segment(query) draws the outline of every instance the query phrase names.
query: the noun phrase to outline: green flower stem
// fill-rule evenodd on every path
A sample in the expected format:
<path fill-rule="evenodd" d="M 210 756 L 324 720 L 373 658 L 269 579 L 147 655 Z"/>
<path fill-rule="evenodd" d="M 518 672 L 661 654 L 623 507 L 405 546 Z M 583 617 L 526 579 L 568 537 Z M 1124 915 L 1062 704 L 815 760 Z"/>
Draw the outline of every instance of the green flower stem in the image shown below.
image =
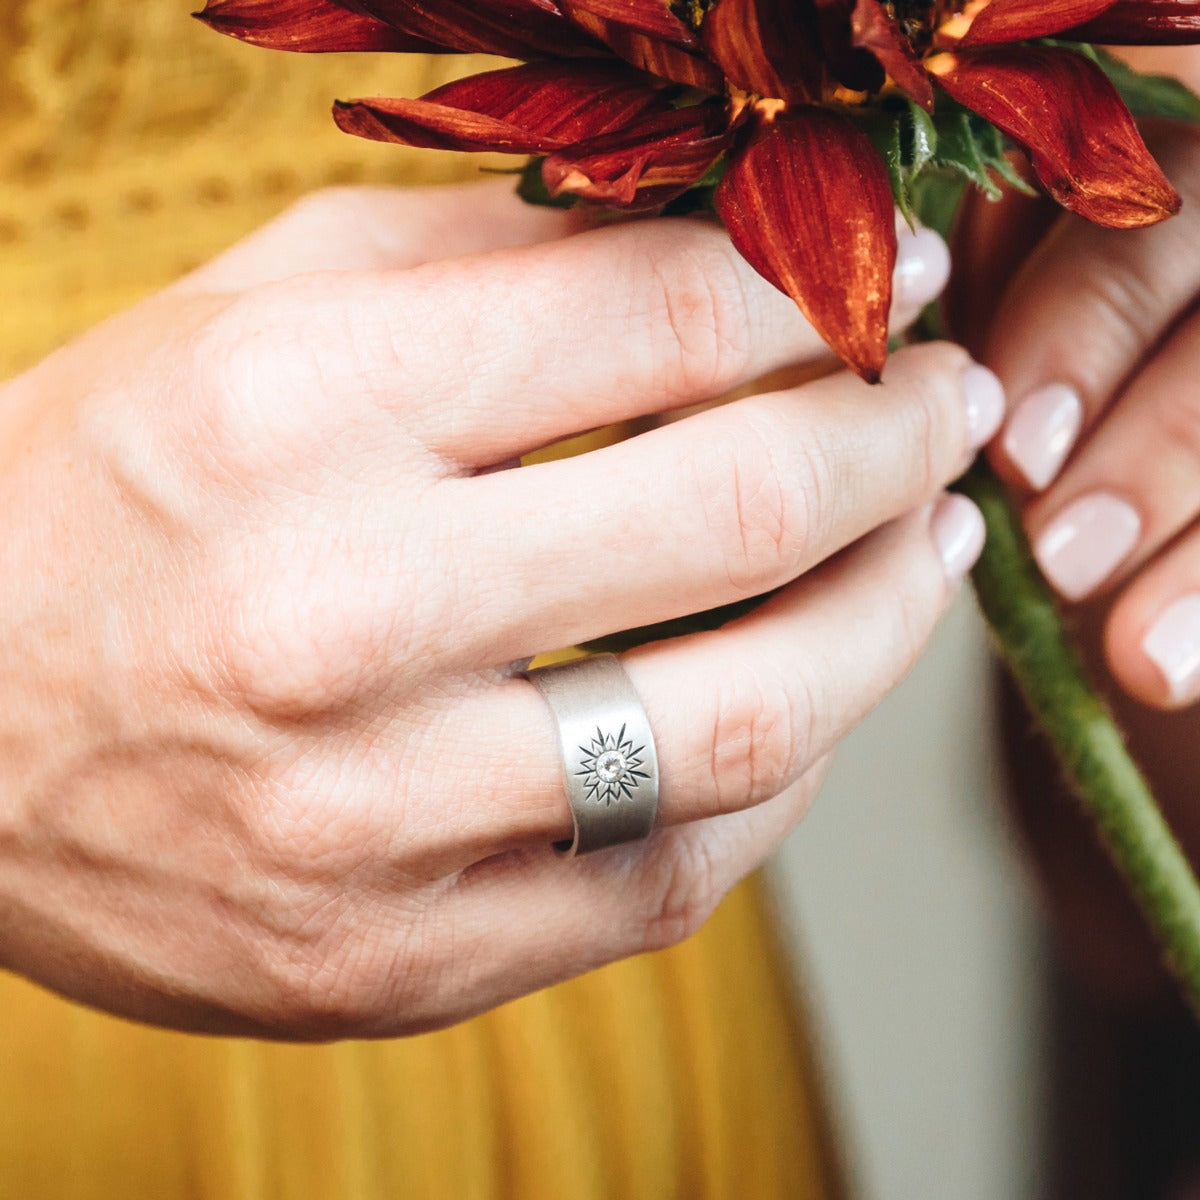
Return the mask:
<path fill-rule="evenodd" d="M 1146 781 L 1126 749 L 1120 729 L 1090 681 L 1080 656 L 1070 641 L 1054 598 L 1035 564 L 1024 532 L 1003 487 L 989 467 L 981 459 L 956 487 L 980 506 L 988 527 L 987 546 L 972 576 L 978 599 L 1000 649 L 1040 725 L 1052 741 L 1061 764 L 1156 935 L 1193 1011 L 1200 1017 L 1200 888 L 1187 860 L 1161 814 Z"/>

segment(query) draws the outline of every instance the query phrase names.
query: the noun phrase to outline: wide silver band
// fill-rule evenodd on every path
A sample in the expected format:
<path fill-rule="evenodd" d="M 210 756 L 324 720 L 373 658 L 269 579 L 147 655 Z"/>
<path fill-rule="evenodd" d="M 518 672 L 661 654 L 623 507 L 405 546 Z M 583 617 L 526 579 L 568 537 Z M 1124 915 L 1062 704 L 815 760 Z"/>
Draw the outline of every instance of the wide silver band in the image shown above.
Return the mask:
<path fill-rule="evenodd" d="M 654 739 L 642 704 L 617 656 L 605 654 L 526 672 L 526 677 L 539 689 L 556 721 L 562 755 L 565 786 L 574 821 L 573 840 L 556 844 L 557 850 L 572 856 L 647 837 L 653 829 L 658 806 L 659 772 Z"/>

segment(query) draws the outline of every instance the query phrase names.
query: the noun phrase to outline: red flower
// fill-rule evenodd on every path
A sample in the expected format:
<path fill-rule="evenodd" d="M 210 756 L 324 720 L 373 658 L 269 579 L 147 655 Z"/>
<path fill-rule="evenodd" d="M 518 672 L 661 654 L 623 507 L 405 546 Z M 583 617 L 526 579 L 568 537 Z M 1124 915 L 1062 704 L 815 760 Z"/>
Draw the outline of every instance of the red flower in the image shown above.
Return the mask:
<path fill-rule="evenodd" d="M 1179 199 L 1151 157 L 1115 88 L 1092 60 L 1065 48 L 1009 44 L 1048 36 L 1130 43 L 1200 41 L 1200 0 L 968 0 L 961 10 L 942 0 L 539 0 L 210 0 L 199 17 L 214 28 L 255 44 L 304 51 L 374 50 L 488 53 L 523 60 L 523 65 L 469 77 L 416 99 L 368 99 L 334 105 L 338 126 L 359 136 L 416 146 L 545 156 L 542 175 L 551 193 L 633 210 L 659 207 L 699 182 L 723 154 L 727 164 L 714 200 L 737 248 L 761 274 L 792 297 L 839 355 L 870 381 L 878 379 L 884 363 L 896 241 L 890 180 L 878 151 L 848 112 L 884 88 L 898 88 L 923 107 L 933 108 L 935 86 L 991 122 L 1026 149 L 1039 180 L 1062 205 L 1102 225 L 1129 227 L 1155 223 L 1178 210 Z"/>

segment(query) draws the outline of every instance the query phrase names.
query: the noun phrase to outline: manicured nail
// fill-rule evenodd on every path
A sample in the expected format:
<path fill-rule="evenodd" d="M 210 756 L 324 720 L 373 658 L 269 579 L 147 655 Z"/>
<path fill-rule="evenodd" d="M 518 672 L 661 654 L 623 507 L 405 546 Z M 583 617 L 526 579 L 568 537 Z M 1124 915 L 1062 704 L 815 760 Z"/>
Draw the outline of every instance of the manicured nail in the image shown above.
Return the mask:
<path fill-rule="evenodd" d="M 958 495 L 948 495 L 941 498 L 935 506 L 931 518 L 931 532 L 948 578 L 955 583 L 959 582 L 976 563 L 983 548 L 986 532 L 984 520 L 977 506 L 968 498 Z"/>
<path fill-rule="evenodd" d="M 1200 697 L 1200 594 L 1193 593 L 1183 596 L 1167 607 L 1154 622 L 1143 638 L 1142 647 L 1147 655 L 1161 671 L 1168 685 L 1172 699 L 1179 703 L 1187 703 Z"/>
<path fill-rule="evenodd" d="M 972 449 L 977 449 L 990 441 L 1002 424 L 1006 409 L 1006 401 L 1003 387 L 996 374 L 982 366 L 974 363 L 963 372 L 961 380 L 966 407 L 968 428 Z"/>
<path fill-rule="evenodd" d="M 1098 492 L 1083 497 L 1068 505 L 1042 532 L 1035 542 L 1035 556 L 1045 575 L 1057 590 L 1070 601 L 1083 599 L 1108 578 L 1136 546 L 1141 532 L 1141 520 L 1136 510 L 1124 500 L 1110 493 Z"/>
<path fill-rule="evenodd" d="M 910 312 L 923 307 L 938 296 L 944 288 L 950 274 L 950 255 L 946 244 L 940 236 L 932 230 L 920 227 L 913 231 L 905 225 L 899 231 L 897 257 L 894 272 L 894 303 L 896 307 Z"/>
<path fill-rule="evenodd" d="M 1003 440 L 1004 449 L 1012 462 L 1020 471 L 1029 485 L 1037 491 L 1046 488 L 1059 473 L 1081 430 L 1083 419 L 1083 406 L 1078 391 L 1066 384 L 1049 384 L 1027 395 L 1016 408 L 1008 424 Z"/>

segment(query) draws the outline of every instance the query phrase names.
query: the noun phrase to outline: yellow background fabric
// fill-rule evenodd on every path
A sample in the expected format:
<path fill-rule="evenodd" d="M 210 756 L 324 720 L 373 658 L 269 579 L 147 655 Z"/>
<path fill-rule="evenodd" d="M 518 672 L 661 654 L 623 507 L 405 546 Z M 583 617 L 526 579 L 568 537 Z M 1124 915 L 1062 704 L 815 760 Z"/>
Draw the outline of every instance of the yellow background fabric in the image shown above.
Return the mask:
<path fill-rule="evenodd" d="M 814 1084 L 814 1070 L 759 886 L 740 887 L 700 935 L 677 949 L 625 962 L 436 1034 L 392 1042 L 303 1047 L 185 1036 L 137 1027 L 64 1002 L 19 979 L 0 975 L 0 1194 L 24 1200 L 437 1200 L 713 1197 L 814 1199 L 840 1195 Z M 311 188 L 330 182 L 441 182 L 476 170 L 461 158 L 364 143 L 337 133 L 327 115 L 333 96 L 420 93 L 470 65 L 458 60 L 288 56 L 239 46 L 189 20 L 186 0 L 7 0 L 0 13 L 0 380 L 31 363 L 73 334 L 198 264 Z"/>

